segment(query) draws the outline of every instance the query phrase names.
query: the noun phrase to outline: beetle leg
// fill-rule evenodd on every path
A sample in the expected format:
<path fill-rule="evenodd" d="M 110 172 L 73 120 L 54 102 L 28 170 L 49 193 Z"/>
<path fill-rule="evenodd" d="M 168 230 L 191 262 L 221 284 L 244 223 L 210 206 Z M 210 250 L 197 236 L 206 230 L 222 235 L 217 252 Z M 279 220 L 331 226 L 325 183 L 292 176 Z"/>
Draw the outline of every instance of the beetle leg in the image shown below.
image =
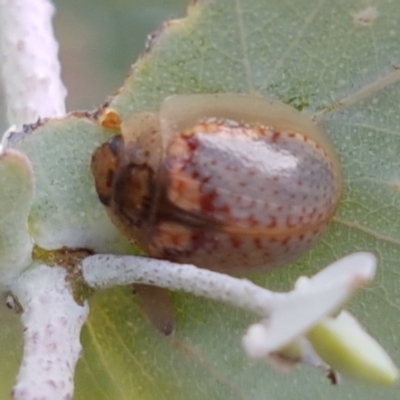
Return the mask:
<path fill-rule="evenodd" d="M 143 309 L 147 317 L 153 325 L 158 331 L 166 336 L 172 335 L 174 333 L 175 323 L 174 324 L 175 317 L 173 307 L 169 297 L 169 293 L 167 289 L 143 284 L 135 284 L 134 289 L 138 296 Z"/>

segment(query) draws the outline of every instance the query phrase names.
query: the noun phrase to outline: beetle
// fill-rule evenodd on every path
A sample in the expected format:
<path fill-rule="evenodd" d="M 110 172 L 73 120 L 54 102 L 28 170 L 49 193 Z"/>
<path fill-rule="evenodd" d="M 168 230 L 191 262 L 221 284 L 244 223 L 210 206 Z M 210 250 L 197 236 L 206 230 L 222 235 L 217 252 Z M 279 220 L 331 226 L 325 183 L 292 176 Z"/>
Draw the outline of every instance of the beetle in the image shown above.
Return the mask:
<path fill-rule="evenodd" d="M 228 93 L 212 94 L 174 95 L 164 100 L 158 112 L 135 113 L 121 123 L 121 132 L 95 150 L 92 158 L 91 167 L 98 196 L 115 225 L 150 257 L 169 260 L 180 263 L 190 263 L 203 268 L 231 274 L 269 270 L 286 265 L 301 256 L 317 242 L 336 210 L 341 195 L 341 175 L 338 157 L 328 137 L 307 117 L 291 107 L 277 101 L 258 96 Z M 139 285 L 138 289 L 150 319 L 157 328 L 168 335 L 173 329 L 173 313 L 163 289 Z"/>
<path fill-rule="evenodd" d="M 255 96 L 236 94 L 173 95 L 163 102 L 159 112 L 146 112 L 135 114 L 121 124 L 122 134 L 114 137 L 95 151 L 91 165 L 99 198 L 106 207 L 114 223 L 150 256 L 229 273 L 269 270 L 286 264 L 298 258 L 315 243 L 334 214 L 341 194 L 341 175 L 337 155 L 327 136 L 308 118 L 296 110 L 278 101 Z"/>

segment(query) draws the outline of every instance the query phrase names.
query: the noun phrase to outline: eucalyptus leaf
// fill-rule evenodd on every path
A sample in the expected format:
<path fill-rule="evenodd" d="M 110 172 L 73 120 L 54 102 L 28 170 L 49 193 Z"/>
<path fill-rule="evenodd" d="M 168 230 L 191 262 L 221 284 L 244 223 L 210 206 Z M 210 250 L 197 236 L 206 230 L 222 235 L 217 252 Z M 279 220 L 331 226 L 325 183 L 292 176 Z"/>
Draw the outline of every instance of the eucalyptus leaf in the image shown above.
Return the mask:
<path fill-rule="evenodd" d="M 40 124 L 32 130 L 11 137 L 10 144 L 26 154 L 32 164 L 35 178 L 35 194 L 29 217 L 30 225 L 30 232 L 37 246 L 47 250 L 59 249 L 63 247 L 76 248 L 83 248 L 99 252 L 124 253 L 129 252 L 129 245 L 126 239 L 122 238 L 107 217 L 104 209 L 98 200 L 93 184 L 93 180 L 90 170 L 91 155 L 95 148 L 110 137 L 110 133 L 100 128 L 100 126 L 89 118 L 80 114 L 68 116 L 63 119 L 50 120 Z"/>
<path fill-rule="evenodd" d="M 398 316 L 400 301 L 398 268 L 400 251 L 399 186 L 399 131 L 400 74 L 396 66 L 399 62 L 400 31 L 400 2 L 381 0 L 365 25 L 359 13 L 368 7 L 360 1 L 340 1 L 218 0 L 200 2 L 189 8 L 188 18 L 170 25 L 156 36 L 148 53 L 137 62 L 123 87 L 111 101 L 110 106 L 125 118 L 132 112 L 157 109 L 166 96 L 179 93 L 243 92 L 260 94 L 289 103 L 316 120 L 329 134 L 339 153 L 344 177 L 344 194 L 336 217 L 320 244 L 298 263 L 285 269 L 255 278 L 258 283 L 278 289 L 289 288 L 299 274 L 308 274 L 353 251 L 370 250 L 380 259 L 378 276 L 372 286 L 363 291 L 351 305 L 352 311 L 389 352 L 398 365 L 400 361 Z M 89 359 L 103 360 L 97 365 L 102 381 L 90 374 L 89 361 L 79 364 L 84 375 L 92 380 L 79 379 L 83 399 L 88 395 L 88 386 L 96 386 L 96 398 L 109 398 L 240 399 L 332 399 L 341 398 L 366 399 L 397 399 L 400 394 L 399 388 L 380 390 L 349 381 L 333 389 L 324 377 L 306 368 L 297 369 L 288 375 L 278 374 L 267 365 L 248 363 L 238 344 L 247 324 L 252 317 L 207 301 L 180 294 L 173 295 L 177 316 L 176 337 L 172 340 L 159 337 L 149 325 L 141 321 L 137 302 L 132 305 L 130 289 L 116 290 L 100 294 L 93 302 L 91 315 L 84 337 L 91 342 Z"/>
<path fill-rule="evenodd" d="M 4 149 L 0 146 L 0 247 L 0 293 L 9 287 L 15 278 L 26 268 L 30 265 L 33 243 L 28 231 L 28 217 L 33 197 L 33 180 L 31 167 L 29 161 L 24 155 L 17 151 L 8 149 Z"/>

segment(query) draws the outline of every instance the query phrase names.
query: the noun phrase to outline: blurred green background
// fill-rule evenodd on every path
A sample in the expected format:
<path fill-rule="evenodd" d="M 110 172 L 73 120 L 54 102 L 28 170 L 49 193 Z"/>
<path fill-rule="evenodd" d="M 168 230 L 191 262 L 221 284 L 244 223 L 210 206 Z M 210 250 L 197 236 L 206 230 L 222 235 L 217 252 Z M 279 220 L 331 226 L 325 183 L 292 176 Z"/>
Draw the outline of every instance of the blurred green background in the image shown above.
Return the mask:
<path fill-rule="evenodd" d="M 67 0 L 55 0 L 56 14 L 54 19 L 55 33 L 60 45 L 60 54 L 63 81 L 68 90 L 67 103 L 67 110 L 71 111 L 79 109 L 93 109 L 99 105 L 122 84 L 125 76 L 129 70 L 130 66 L 144 50 L 146 41 L 148 35 L 158 29 L 165 20 L 184 17 L 189 0 Z M 0 133 L 8 126 L 5 115 L 6 107 L 1 87 L 0 90 Z"/>

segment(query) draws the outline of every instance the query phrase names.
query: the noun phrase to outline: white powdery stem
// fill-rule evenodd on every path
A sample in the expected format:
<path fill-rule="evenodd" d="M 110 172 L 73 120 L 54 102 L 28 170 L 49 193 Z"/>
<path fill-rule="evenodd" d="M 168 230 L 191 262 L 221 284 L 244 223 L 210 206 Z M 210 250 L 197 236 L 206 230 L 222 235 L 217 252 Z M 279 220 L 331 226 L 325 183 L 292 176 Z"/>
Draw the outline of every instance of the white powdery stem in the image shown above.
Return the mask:
<path fill-rule="evenodd" d="M 262 335 L 258 332 L 256 348 L 252 349 L 253 339 L 244 341 L 249 354 L 260 353 L 267 355 L 284 347 L 300 336 L 304 334 L 325 317 L 338 310 L 351 294 L 374 277 L 376 266 L 376 258 L 370 253 L 361 252 L 349 255 L 331 264 L 311 278 L 302 278 L 296 285 L 295 289 L 287 293 L 271 292 L 244 279 L 240 279 L 198 268 L 192 265 L 183 265 L 165 261 L 132 256 L 96 255 L 84 259 L 81 264 L 83 279 L 92 289 L 98 289 L 135 283 L 152 285 L 175 290 L 180 290 L 233 305 L 255 313 L 263 317 L 262 323 L 268 324 L 268 335 Z"/>
<path fill-rule="evenodd" d="M 1 69 L 7 105 L 7 113 L 9 124 L 21 128 L 23 124 L 36 122 L 38 118 L 49 117 L 57 117 L 65 114 L 65 102 L 66 90 L 62 83 L 60 76 L 60 66 L 58 58 L 58 44 L 54 36 L 51 21 L 54 11 L 52 4 L 47 0 L 0 0 L 0 39 Z"/>
<path fill-rule="evenodd" d="M 72 399 L 74 388 L 73 378 L 76 363 L 80 355 L 82 349 L 79 338 L 82 326 L 88 316 L 88 306 L 86 302 L 83 306 L 78 305 L 72 297 L 70 285 L 66 281 L 66 270 L 59 267 L 52 268 L 42 265 L 28 271 L 21 276 L 13 288 L 13 293 L 18 299 L 24 311 L 22 317 L 25 344 L 22 363 L 12 395 L 14 400 L 67 400 Z"/>
<path fill-rule="evenodd" d="M 94 255 L 82 260 L 82 270 L 84 281 L 94 289 L 98 289 L 135 283 L 146 284 L 167 288 L 171 290 L 178 290 L 230 304 L 255 313 L 264 317 L 269 315 L 277 304 L 287 299 L 287 294 L 272 292 L 256 285 L 245 279 L 239 279 L 215 272 L 198 268 L 192 265 L 182 264 L 177 264 L 167 261 L 134 256 Z"/>

